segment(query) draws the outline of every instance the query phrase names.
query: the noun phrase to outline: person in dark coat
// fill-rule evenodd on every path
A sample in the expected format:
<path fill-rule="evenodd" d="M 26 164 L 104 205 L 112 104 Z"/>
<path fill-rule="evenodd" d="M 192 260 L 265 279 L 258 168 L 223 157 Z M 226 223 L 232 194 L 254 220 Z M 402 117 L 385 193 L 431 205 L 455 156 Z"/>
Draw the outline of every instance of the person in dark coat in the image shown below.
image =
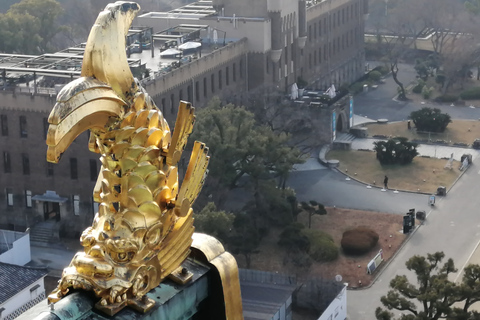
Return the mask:
<path fill-rule="evenodd" d="M 384 182 L 384 188 L 387 189 L 388 189 L 388 181 L 389 179 L 387 175 L 385 175 Z"/>

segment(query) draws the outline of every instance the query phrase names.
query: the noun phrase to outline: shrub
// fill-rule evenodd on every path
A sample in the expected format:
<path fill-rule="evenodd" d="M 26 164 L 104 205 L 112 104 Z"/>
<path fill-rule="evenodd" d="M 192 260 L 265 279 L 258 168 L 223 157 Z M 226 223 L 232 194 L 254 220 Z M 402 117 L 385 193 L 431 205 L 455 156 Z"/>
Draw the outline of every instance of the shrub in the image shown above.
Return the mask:
<path fill-rule="evenodd" d="M 426 85 L 422 88 L 422 89 L 421 93 L 423 98 L 427 100 L 430 99 L 432 93 L 434 89 L 433 87 L 428 88 Z"/>
<path fill-rule="evenodd" d="M 233 214 L 224 211 L 218 210 L 213 202 L 210 202 L 198 213 L 195 216 L 194 224 L 197 231 L 198 232 L 206 233 L 219 239 L 223 242 L 226 242 L 232 228 L 235 217 Z"/>
<path fill-rule="evenodd" d="M 384 66 L 380 66 L 375 69 L 375 70 L 379 71 L 382 75 L 387 75 L 390 71 L 388 67 L 383 65 Z"/>
<path fill-rule="evenodd" d="M 435 82 L 438 84 L 440 84 L 443 88 L 444 82 L 445 84 L 446 76 L 443 74 L 437 74 L 435 78 Z"/>
<path fill-rule="evenodd" d="M 469 100 L 480 99 L 480 87 L 472 87 L 460 93 L 460 98 L 464 100 Z"/>
<path fill-rule="evenodd" d="M 410 117 L 413 121 L 418 131 L 435 132 L 444 132 L 447 126 L 451 121 L 450 115 L 446 113 L 441 113 L 440 109 L 436 108 L 431 108 L 425 107 L 419 110 L 413 111 L 410 115 Z"/>
<path fill-rule="evenodd" d="M 311 258 L 317 262 L 321 262 L 332 261 L 338 258 L 339 252 L 338 248 L 335 244 L 332 237 L 328 234 L 324 232 L 318 230 L 310 229 L 303 229 L 301 233 L 309 239 L 310 245 L 308 252 Z"/>
<path fill-rule="evenodd" d="M 345 231 L 342 237 L 341 244 L 343 251 L 347 254 L 357 255 L 361 255 L 366 253 L 370 251 L 378 242 L 379 236 L 376 232 L 371 229 L 367 227 L 358 227 L 353 229 Z"/>
<path fill-rule="evenodd" d="M 408 138 L 398 137 L 399 138 L 390 139 L 387 141 L 378 141 L 374 142 L 374 150 L 377 154 L 376 153 L 376 157 L 380 162 L 383 165 L 400 164 L 404 165 L 412 162 L 414 157 L 418 155 L 416 148 L 418 143 L 412 142 L 408 142 Z"/>
<path fill-rule="evenodd" d="M 374 70 L 370 72 L 368 77 L 369 77 L 370 80 L 374 82 L 378 82 L 381 78 L 382 74 L 378 71 Z"/>
<path fill-rule="evenodd" d="M 417 84 L 417 85 L 413 87 L 412 92 L 418 94 L 420 94 L 421 93 L 424 86 L 424 84 Z"/>
<path fill-rule="evenodd" d="M 353 94 L 357 94 L 362 92 L 363 90 L 363 83 L 361 82 L 356 82 L 350 86 L 349 91 Z"/>
<path fill-rule="evenodd" d="M 308 237 L 303 234 L 302 230 L 305 227 L 300 223 L 296 223 L 292 223 L 285 228 L 280 235 L 280 238 L 277 244 L 285 248 L 289 251 L 296 252 L 308 252 L 310 245 L 310 241 Z"/>
<path fill-rule="evenodd" d="M 453 94 L 445 94 L 440 96 L 436 98 L 435 97 L 435 101 L 440 102 L 454 102 L 458 100 L 458 96 Z"/>
<path fill-rule="evenodd" d="M 424 81 L 421 79 L 419 79 L 417 84 L 412 90 L 413 93 L 419 94 L 421 93 L 423 88 L 425 87 L 425 81 Z"/>

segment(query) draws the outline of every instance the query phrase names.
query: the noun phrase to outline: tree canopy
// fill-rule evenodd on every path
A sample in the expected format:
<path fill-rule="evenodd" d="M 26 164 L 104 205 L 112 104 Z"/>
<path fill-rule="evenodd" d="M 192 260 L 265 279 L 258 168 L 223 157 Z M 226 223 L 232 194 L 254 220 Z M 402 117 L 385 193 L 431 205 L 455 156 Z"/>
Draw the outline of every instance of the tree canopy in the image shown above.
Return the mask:
<path fill-rule="evenodd" d="M 446 113 L 442 113 L 440 109 L 436 108 L 432 108 L 424 107 L 419 110 L 411 112 L 410 117 L 414 123 L 418 131 L 433 132 L 444 132 L 449 123 L 452 122 L 450 115 Z"/>
<path fill-rule="evenodd" d="M 376 308 L 375 315 L 377 320 L 431 320 L 435 319 L 466 320 L 480 320 L 480 314 L 469 310 L 472 304 L 480 300 L 480 266 L 471 264 L 464 269 L 462 281 L 458 284 L 448 279 L 449 275 L 458 271 L 455 267 L 453 259 L 449 259 L 442 264 L 445 255 L 442 251 L 424 256 L 415 255 L 406 262 L 407 269 L 416 273 L 417 285 L 412 284 L 405 275 L 397 275 L 390 283 L 391 290 L 386 295 L 381 297 L 381 302 L 388 309 Z M 397 319 L 389 310 L 399 310 L 405 313 Z"/>
<path fill-rule="evenodd" d="M 414 157 L 418 155 L 416 148 L 417 147 L 417 143 L 406 141 L 409 139 L 401 137 L 396 137 L 398 138 L 390 139 L 387 141 L 378 141 L 374 142 L 374 150 L 376 153 L 376 157 L 382 165 L 403 164 L 402 165 L 408 164 L 412 162 Z"/>
<path fill-rule="evenodd" d="M 241 178 L 245 177 L 247 183 L 255 193 L 259 191 L 259 181 L 264 180 L 269 180 L 277 178 L 286 178 L 293 165 L 302 162 L 299 151 L 294 147 L 288 146 L 289 135 L 274 133 L 269 127 L 256 124 L 253 114 L 244 108 L 230 104 L 223 106 L 218 98 L 214 98 L 207 107 L 198 112 L 195 128 L 191 140 L 198 140 L 206 143 L 209 148 L 211 159 L 209 167 L 209 177 L 206 188 L 213 186 L 220 201 L 229 190 L 236 188 Z"/>
<path fill-rule="evenodd" d="M 34 54 L 46 52 L 51 41 L 56 34 L 65 28 L 58 24 L 58 18 L 64 12 L 61 6 L 56 0 L 23 0 L 18 3 L 11 5 L 7 12 L 0 15 L 0 51 L 10 53 Z"/>

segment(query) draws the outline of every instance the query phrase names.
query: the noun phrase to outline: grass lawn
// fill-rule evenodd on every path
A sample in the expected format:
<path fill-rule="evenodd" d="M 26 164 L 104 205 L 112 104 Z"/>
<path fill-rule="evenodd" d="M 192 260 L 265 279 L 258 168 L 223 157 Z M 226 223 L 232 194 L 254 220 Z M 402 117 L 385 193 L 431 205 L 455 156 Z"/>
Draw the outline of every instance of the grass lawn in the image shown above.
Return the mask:
<path fill-rule="evenodd" d="M 421 140 L 429 139 L 433 141 L 439 140 L 443 140 L 450 143 L 466 143 L 471 145 L 475 139 L 480 138 L 480 121 L 466 120 L 453 120 L 448 126 L 444 133 L 429 134 L 427 133 L 417 133 L 415 129 L 408 130 L 406 121 L 387 124 L 367 124 L 369 136 L 380 135 L 395 137 L 405 137 L 410 140 L 415 139 L 423 139 Z"/>
<path fill-rule="evenodd" d="M 408 165 L 394 165 L 382 166 L 376 158 L 376 153 L 367 151 L 355 151 L 333 150 L 327 154 L 327 159 L 336 159 L 340 161 L 339 170 L 365 183 L 382 187 L 385 174 L 389 177 L 388 187 L 391 189 L 418 191 L 430 193 L 435 193 L 439 186 L 444 186 L 450 188 L 453 183 L 460 173 L 459 168 L 460 164 L 457 160 L 453 162 L 453 169 L 443 169 L 448 160 L 429 158 L 415 157 L 412 163 Z"/>

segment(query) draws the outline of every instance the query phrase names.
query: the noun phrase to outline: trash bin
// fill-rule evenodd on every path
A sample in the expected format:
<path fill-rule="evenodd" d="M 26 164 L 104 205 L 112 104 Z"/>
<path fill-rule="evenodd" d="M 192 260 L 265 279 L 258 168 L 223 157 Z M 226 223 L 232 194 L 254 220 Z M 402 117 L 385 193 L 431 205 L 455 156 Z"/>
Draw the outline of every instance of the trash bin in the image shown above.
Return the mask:
<path fill-rule="evenodd" d="M 437 189 L 437 195 L 440 196 L 446 196 L 446 187 L 444 186 L 439 186 Z"/>
<path fill-rule="evenodd" d="M 480 139 L 475 139 L 475 140 L 472 145 L 472 148 L 475 149 L 480 149 Z"/>
<path fill-rule="evenodd" d="M 416 214 L 416 219 L 421 220 L 422 220 L 422 221 L 426 219 L 426 212 L 424 211 L 417 211 Z"/>
<path fill-rule="evenodd" d="M 463 154 L 461 157 L 461 163 L 463 163 L 464 159 L 467 158 L 468 160 L 468 164 L 471 164 L 472 162 L 472 155 L 470 154 Z"/>
<path fill-rule="evenodd" d="M 364 93 L 368 92 L 368 86 L 369 85 L 365 84 L 363 86 L 363 91 Z"/>

